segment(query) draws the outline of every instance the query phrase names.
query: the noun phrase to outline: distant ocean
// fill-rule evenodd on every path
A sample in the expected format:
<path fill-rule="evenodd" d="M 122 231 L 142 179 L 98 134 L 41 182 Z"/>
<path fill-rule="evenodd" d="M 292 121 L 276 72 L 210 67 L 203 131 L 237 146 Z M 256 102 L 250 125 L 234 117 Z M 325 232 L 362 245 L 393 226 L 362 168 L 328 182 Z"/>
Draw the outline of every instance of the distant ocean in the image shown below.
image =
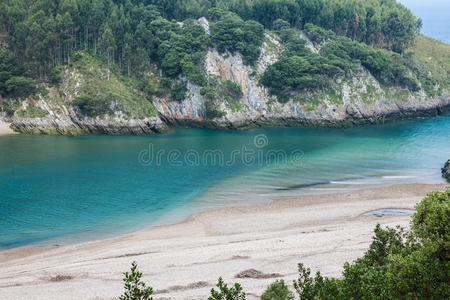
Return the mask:
<path fill-rule="evenodd" d="M 423 20 L 423 27 L 421 33 L 446 43 L 450 43 L 450 0 L 400 0 L 400 2 L 410 9 L 415 15 Z"/>

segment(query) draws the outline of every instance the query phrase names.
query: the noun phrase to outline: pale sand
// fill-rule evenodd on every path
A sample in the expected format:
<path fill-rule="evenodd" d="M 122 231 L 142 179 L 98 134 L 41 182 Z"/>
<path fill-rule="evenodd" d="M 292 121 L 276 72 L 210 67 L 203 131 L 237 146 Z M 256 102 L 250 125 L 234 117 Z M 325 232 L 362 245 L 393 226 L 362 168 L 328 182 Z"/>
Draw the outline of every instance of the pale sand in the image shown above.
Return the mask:
<path fill-rule="evenodd" d="M 1 120 L 0 121 L 0 136 L 15 134 L 18 134 L 12 130 L 9 126 L 10 124 L 5 122 Z"/>
<path fill-rule="evenodd" d="M 408 184 L 337 194 L 284 198 L 267 205 L 244 207 L 221 208 L 197 214 L 185 221 L 174 225 L 155 227 L 119 237 L 54 248 L 29 247 L 0 252 L 0 299 L 109 299 L 122 293 L 121 273 L 129 269 L 131 261 L 136 260 L 146 282 L 150 282 L 156 291 L 154 299 L 205 299 L 219 276 L 223 276 L 226 282 L 240 282 L 248 293 L 248 299 L 254 299 L 276 278 L 262 279 L 234 279 L 235 275 L 242 271 L 253 268 L 265 273 L 279 273 L 290 285 L 297 274 L 297 263 L 302 262 L 315 271 L 320 270 L 324 275 L 339 276 L 344 263 L 361 256 L 368 248 L 375 224 L 408 226 L 411 216 L 365 216 L 365 212 L 385 208 L 401 208 L 410 209 L 430 191 L 445 189 L 445 185 Z"/>

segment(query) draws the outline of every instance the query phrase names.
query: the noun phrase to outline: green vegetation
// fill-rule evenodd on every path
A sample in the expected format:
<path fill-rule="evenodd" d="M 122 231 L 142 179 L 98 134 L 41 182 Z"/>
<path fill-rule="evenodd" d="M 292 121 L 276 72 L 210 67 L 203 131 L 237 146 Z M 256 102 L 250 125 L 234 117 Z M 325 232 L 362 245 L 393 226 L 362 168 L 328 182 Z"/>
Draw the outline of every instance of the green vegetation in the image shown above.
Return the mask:
<path fill-rule="evenodd" d="M 119 110 L 123 112 L 125 118 L 132 119 L 156 116 L 156 109 L 152 103 L 152 95 L 146 92 L 144 85 L 147 89 L 154 79 L 145 76 L 131 80 L 120 74 L 106 70 L 102 61 L 82 51 L 76 52 L 80 57 L 77 61 L 72 63 L 72 67 L 63 70 L 60 74 L 62 80 L 58 88 L 59 92 L 54 96 L 65 95 L 79 95 L 69 103 L 69 99 L 51 99 L 55 102 L 61 101 L 70 104 L 79 108 L 81 113 L 90 117 L 94 117 L 106 114 L 111 114 Z"/>
<path fill-rule="evenodd" d="M 421 19 L 416 19 L 411 12 L 395 0 L 267 0 L 256 0 L 248 1 L 234 0 L 227 6 L 244 19 L 252 19 L 258 21 L 267 28 L 275 27 L 275 22 L 279 19 L 286 21 L 294 28 L 303 29 L 306 24 L 310 23 L 335 32 L 335 33 L 372 46 L 382 47 L 397 52 L 402 52 L 414 43 L 414 34 L 420 30 L 422 23 Z"/>
<path fill-rule="evenodd" d="M 433 49 L 443 55 L 442 67 L 430 66 L 421 58 L 423 54 L 421 37 L 419 38 L 418 47 L 407 51 L 402 55 L 392 52 L 374 48 L 363 43 L 357 42 L 345 37 L 336 36 L 333 32 L 328 31 L 311 24 L 306 24 L 304 31 L 316 46 L 320 48 L 320 53 L 312 53 L 296 29 L 282 29 L 279 34 L 286 47 L 278 61 L 267 68 L 260 78 L 260 83 L 268 88 L 270 93 L 277 96 L 279 102 L 286 102 L 302 91 L 311 91 L 330 90 L 334 88 L 334 82 L 339 78 L 343 78 L 357 76 L 361 65 L 365 68 L 377 79 L 379 83 L 388 86 L 395 86 L 410 92 L 417 92 L 422 88 L 431 96 L 440 95 L 445 88 L 449 86 L 448 75 L 450 71 L 449 52 L 445 44 L 437 45 Z M 413 51 L 418 53 L 417 59 Z"/>
<path fill-rule="evenodd" d="M 19 117 L 26 118 L 40 118 L 44 117 L 49 113 L 39 107 L 29 104 L 26 110 L 20 110 L 18 113 Z"/>
<path fill-rule="evenodd" d="M 448 223 L 450 219 L 450 190 L 431 193 L 416 206 L 417 211 L 412 219 L 410 232 L 406 232 L 402 229 L 395 229 L 391 228 L 383 229 L 378 225 L 375 229 L 375 235 L 369 249 L 362 258 L 358 259 L 353 264 L 345 263 L 344 271 L 341 279 L 323 278 L 318 272 L 313 279 L 310 275 L 310 270 L 299 264 L 300 279 L 295 282 L 294 286 L 301 299 L 442 299 L 447 298 L 450 292 L 448 285 L 450 234 Z"/>
<path fill-rule="evenodd" d="M 179 82 L 174 84 L 171 90 L 171 96 L 172 100 L 177 101 L 182 101 L 184 98 L 187 91 L 186 83 L 184 82 Z"/>
<path fill-rule="evenodd" d="M 285 283 L 283 279 L 276 281 L 270 285 L 262 295 L 260 300 L 293 300 L 295 299 L 294 295 L 289 289 Z"/>
<path fill-rule="evenodd" d="M 80 96 L 82 97 L 78 97 L 73 101 L 73 105 L 79 108 L 83 114 L 92 117 L 94 116 L 106 114 L 110 112 L 110 105 L 113 103 L 110 103 L 108 97 L 102 98 L 93 98 L 89 96 Z"/>
<path fill-rule="evenodd" d="M 134 261 L 132 264 L 130 272 L 125 272 L 123 281 L 125 290 L 124 294 L 119 297 L 119 300 L 152 300 L 153 289 L 151 287 L 147 287 L 145 283 L 141 279 L 143 274 L 137 270 L 137 263 Z"/>
<path fill-rule="evenodd" d="M 225 116 L 225 114 L 224 112 L 217 109 L 216 105 L 213 101 L 209 100 L 205 102 L 206 118 L 209 119 L 220 118 L 224 116 Z"/>
<path fill-rule="evenodd" d="M 6 49 L 0 49 L 0 96 L 4 97 L 17 98 L 23 97 L 27 96 L 35 91 L 35 85 L 34 81 L 30 78 L 25 77 L 24 70 L 16 57 L 12 52 Z"/>
<path fill-rule="evenodd" d="M 121 110 L 128 118 L 154 115 L 153 98 L 158 97 L 180 101 L 185 98 L 187 81 L 200 87 L 203 95 L 209 102 L 209 116 L 220 115 L 213 102 L 222 101 L 234 112 L 241 110 L 238 92 L 210 78 L 205 69 L 204 63 L 207 50 L 214 47 L 221 53 L 241 54 L 244 64 L 254 66 L 261 53 L 261 46 L 265 40 L 273 52 L 284 49 L 278 61 L 259 75 L 255 67 L 251 76 L 258 79 L 281 103 L 292 99 L 317 98 L 319 94 L 329 96 L 337 81 L 357 77 L 363 66 L 383 85 L 395 91 L 406 90 L 405 95 L 424 89 L 428 96 L 438 96 L 448 89 L 450 62 L 448 46 L 417 34 L 422 22 L 395 0 L 119 0 L 11 0 L 0 3 L 0 43 L 5 46 L 0 51 L 0 94 L 4 100 L 1 106 L 4 111 L 13 109 L 13 102 L 37 92 L 36 86 L 55 87 L 64 95 L 76 97 L 90 97 L 90 101 L 75 102 L 82 113 L 92 116 Z M 67 70 L 74 70 L 92 79 L 92 83 L 85 81 L 80 91 L 75 92 L 67 83 Z M 319 51 L 311 52 L 301 37 L 303 32 Z M 196 19 L 206 17 L 209 21 L 209 35 Z M 265 32 L 282 41 L 280 48 L 265 38 Z M 339 98 L 331 96 L 331 101 L 339 104 Z M 100 75 L 95 69 L 103 69 Z"/>
<path fill-rule="evenodd" d="M 222 278 L 219 278 L 216 286 L 217 286 L 219 290 L 217 292 L 215 289 L 211 289 L 211 296 L 207 298 L 209 299 L 207 300 L 245 300 L 246 298 L 246 294 L 242 291 L 242 287 L 239 283 L 235 283 L 230 289 L 227 284 L 224 283 Z"/>
<path fill-rule="evenodd" d="M 311 276 L 311 270 L 302 264 L 298 264 L 299 278 L 293 282 L 293 286 L 299 299 L 311 300 L 320 299 L 334 300 L 345 299 L 447 299 L 450 293 L 448 282 L 450 259 L 450 229 L 448 225 L 450 221 L 450 190 L 443 192 L 434 192 L 427 195 L 416 207 L 416 212 L 412 218 L 410 232 L 400 228 L 388 228 L 384 229 L 378 224 L 374 231 L 373 239 L 368 251 L 363 256 L 352 263 L 345 263 L 342 277 L 338 279 L 323 277 L 318 271 L 315 276 Z M 245 300 L 245 294 L 240 284 L 236 283 L 230 288 L 220 277 L 217 284 L 218 290 L 212 289 L 208 300 Z M 289 300 L 294 299 L 294 295 L 288 288 L 283 280 L 278 280 L 267 288 L 260 299 L 267 300 Z M 126 290 L 139 286 L 141 291 L 145 289 L 145 285 L 140 282 L 141 273 L 132 276 L 125 272 Z M 134 262 L 131 274 L 135 274 L 136 266 Z M 149 299 L 136 297 L 119 299 Z M 129 282 L 136 282 L 132 286 Z"/>
<path fill-rule="evenodd" d="M 407 60 L 408 67 L 413 70 L 415 74 L 417 74 L 423 88 L 429 95 L 434 96 L 442 94 L 443 89 L 447 88 L 450 84 L 450 45 L 441 42 L 422 35 L 417 35 L 415 46 L 407 50 L 405 56 Z"/>
<path fill-rule="evenodd" d="M 227 50 L 232 53 L 239 52 L 242 54 L 244 64 L 251 65 L 260 57 L 260 47 L 264 38 L 264 26 L 253 20 L 244 21 L 238 16 L 232 13 L 228 13 L 211 25 L 211 39 L 213 44 L 218 49 L 219 53 L 223 53 Z"/>

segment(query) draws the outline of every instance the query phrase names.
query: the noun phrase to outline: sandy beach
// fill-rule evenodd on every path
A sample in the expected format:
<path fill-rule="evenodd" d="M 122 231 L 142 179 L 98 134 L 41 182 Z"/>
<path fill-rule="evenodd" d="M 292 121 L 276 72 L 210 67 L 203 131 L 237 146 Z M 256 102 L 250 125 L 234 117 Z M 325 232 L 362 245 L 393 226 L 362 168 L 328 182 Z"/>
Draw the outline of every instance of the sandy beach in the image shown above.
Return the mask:
<path fill-rule="evenodd" d="M 154 227 L 114 238 L 58 247 L 27 247 L 0 252 L 0 299 L 110 299 L 122 293 L 122 272 L 127 271 L 132 261 L 136 259 L 145 279 L 155 290 L 154 299 L 205 299 L 220 275 L 227 282 L 240 282 L 248 294 L 248 299 L 256 299 L 272 281 L 282 278 L 290 284 L 297 275 L 297 263 L 302 262 L 314 271 L 320 270 L 326 276 L 339 276 L 346 261 L 353 261 L 367 250 L 371 240 L 373 229 L 377 223 L 387 226 L 409 226 L 410 215 L 373 216 L 364 214 L 370 211 L 387 208 L 411 209 L 430 191 L 446 189 L 446 184 L 405 184 L 336 194 L 275 198 L 271 204 L 255 206 L 221 208 L 199 213 L 180 223 L 166 226 Z M 235 278 L 241 272 L 255 278 Z M 252 269 L 260 272 L 243 272 Z"/>
<path fill-rule="evenodd" d="M 9 126 L 9 124 L 1 120 L 0 121 L 0 136 L 15 134 L 18 134 L 12 130 Z"/>

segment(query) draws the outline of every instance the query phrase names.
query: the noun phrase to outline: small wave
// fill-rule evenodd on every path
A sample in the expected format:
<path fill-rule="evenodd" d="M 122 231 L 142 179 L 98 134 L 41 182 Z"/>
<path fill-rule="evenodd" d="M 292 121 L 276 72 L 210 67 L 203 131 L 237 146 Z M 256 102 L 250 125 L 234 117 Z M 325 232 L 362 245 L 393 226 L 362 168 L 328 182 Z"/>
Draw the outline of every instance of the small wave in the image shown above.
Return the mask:
<path fill-rule="evenodd" d="M 353 188 L 354 189 L 350 188 L 312 188 L 309 190 L 324 191 L 351 191 L 355 189 Z"/>
<path fill-rule="evenodd" d="M 312 187 L 325 184 L 330 184 L 330 181 L 319 181 L 317 182 L 309 183 L 305 184 L 301 184 L 292 186 L 276 188 L 276 190 L 280 191 L 293 190 L 301 189 L 305 188 Z"/>
<path fill-rule="evenodd" d="M 355 181 L 330 181 L 331 184 L 352 184 L 356 185 L 369 184 L 369 182 Z"/>
<path fill-rule="evenodd" d="M 396 176 L 382 176 L 383 179 L 402 179 L 415 178 L 416 176 L 400 175 Z"/>

